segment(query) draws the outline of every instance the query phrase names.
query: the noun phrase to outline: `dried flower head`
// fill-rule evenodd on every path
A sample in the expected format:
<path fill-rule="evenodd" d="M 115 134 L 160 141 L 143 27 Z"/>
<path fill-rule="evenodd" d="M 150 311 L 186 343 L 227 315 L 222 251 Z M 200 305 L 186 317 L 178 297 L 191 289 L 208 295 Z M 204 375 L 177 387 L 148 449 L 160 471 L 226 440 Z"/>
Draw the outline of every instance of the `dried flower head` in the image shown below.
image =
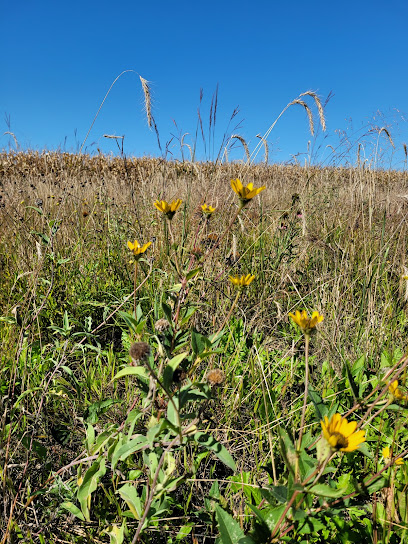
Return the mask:
<path fill-rule="evenodd" d="M 213 369 L 208 371 L 206 375 L 206 379 L 211 386 L 217 386 L 221 385 L 224 381 L 225 377 L 223 372 L 219 369 Z"/>
<path fill-rule="evenodd" d="M 253 198 L 266 188 L 265 186 L 258 188 L 254 188 L 253 183 L 249 183 L 247 186 L 243 186 L 242 182 L 238 179 L 231 179 L 231 186 L 234 191 L 239 197 L 241 201 L 242 206 L 244 206 Z"/>
<path fill-rule="evenodd" d="M 295 314 L 289 312 L 289 315 L 294 322 L 298 325 L 304 334 L 309 334 L 316 326 L 318 324 L 322 322 L 325 316 L 320 315 L 318 311 L 314 311 L 309 319 L 306 310 L 300 311 L 296 310 Z"/>
<path fill-rule="evenodd" d="M 133 364 L 146 360 L 150 355 L 150 347 L 148 343 L 144 342 L 136 342 L 131 345 L 129 352 Z"/>
<path fill-rule="evenodd" d="M 187 377 L 187 373 L 186 372 L 183 368 L 179 367 L 174 371 L 173 376 L 173 383 L 177 384 L 181 384 Z"/>
<path fill-rule="evenodd" d="M 163 318 L 156 321 L 154 327 L 156 331 L 160 332 L 164 332 L 168 330 L 170 328 L 170 324 L 168 320 L 164 318 Z"/>
<path fill-rule="evenodd" d="M 382 452 L 382 456 L 385 463 L 388 464 L 392 459 L 392 453 L 389 446 L 387 446 L 383 448 Z M 404 465 L 404 460 L 401 458 L 399 458 L 395 460 L 394 463 L 396 466 L 401 466 L 403 463 Z"/>
<path fill-rule="evenodd" d="M 165 201 L 160 201 L 158 200 L 154 202 L 154 207 L 155 205 L 156 209 L 163 213 L 170 221 L 180 206 L 182 202 L 182 200 L 178 199 L 176 201 L 172 201 L 170 204 Z"/>
<path fill-rule="evenodd" d="M 332 449 L 336 451 L 350 452 L 356 450 L 365 440 L 365 431 L 363 430 L 356 431 L 357 425 L 356 421 L 349 422 L 338 413 L 337 413 L 332 416 L 330 421 L 326 415 L 321 423 L 324 436 Z"/>

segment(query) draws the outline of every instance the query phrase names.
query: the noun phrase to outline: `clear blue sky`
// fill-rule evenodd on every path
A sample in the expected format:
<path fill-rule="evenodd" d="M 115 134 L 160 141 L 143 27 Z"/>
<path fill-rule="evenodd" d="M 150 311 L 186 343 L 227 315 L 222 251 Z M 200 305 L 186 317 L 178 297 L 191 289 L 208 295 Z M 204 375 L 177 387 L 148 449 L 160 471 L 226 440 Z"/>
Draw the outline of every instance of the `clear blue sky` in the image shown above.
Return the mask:
<path fill-rule="evenodd" d="M 258 140 L 255 135 L 265 132 L 288 102 L 307 89 L 316 90 L 324 100 L 331 91 L 333 95 L 327 106 L 327 138 L 318 137 L 316 161 L 330 160 L 328 143 L 336 147 L 342 137 L 337 131 L 347 131 L 353 143 L 367 131 L 370 124 L 389 127 L 397 147 L 392 164 L 396 167 L 403 167 L 402 142 L 408 142 L 408 40 L 407 35 L 408 5 L 405 0 L 346 1 L 341 2 L 262 0 L 256 2 L 240 1 L 125 1 L 119 2 L 76 0 L 68 2 L 21 0 L 14 3 L 2 0 L 0 27 L 1 61 L 0 84 L 0 148 L 14 147 L 13 141 L 4 132 L 11 129 L 22 148 L 76 150 L 83 141 L 100 103 L 113 80 L 124 70 L 133 69 L 152 83 L 155 117 L 163 146 L 177 130 L 190 133 L 184 141 L 191 144 L 196 132 L 200 87 L 204 93 L 201 111 L 207 141 L 209 112 L 212 94 L 219 83 L 218 108 L 215 132 L 215 156 L 234 108 L 240 109 L 230 128 L 242 121 L 237 132 L 247 140 L 252 151 Z M 159 155 L 155 134 L 148 129 L 143 111 L 143 96 L 137 74 L 127 73 L 117 82 L 98 117 L 86 145 L 87 152 L 118 151 L 113 141 L 103 139 L 103 134 L 125 135 L 125 152 L 129 155 Z M 282 117 L 269 137 L 271 162 L 284 162 L 299 153 L 306 153 L 309 136 L 306 114 L 301 107 L 294 106 Z M 205 153 L 199 137 L 198 159 L 213 158 L 212 152 Z M 169 148 L 175 158 L 180 158 L 179 147 L 174 139 Z M 371 155 L 375 137 L 367 137 L 366 155 Z M 244 156 L 238 145 L 230 158 L 238 159 Z M 386 143 L 383 133 L 379 144 Z"/>

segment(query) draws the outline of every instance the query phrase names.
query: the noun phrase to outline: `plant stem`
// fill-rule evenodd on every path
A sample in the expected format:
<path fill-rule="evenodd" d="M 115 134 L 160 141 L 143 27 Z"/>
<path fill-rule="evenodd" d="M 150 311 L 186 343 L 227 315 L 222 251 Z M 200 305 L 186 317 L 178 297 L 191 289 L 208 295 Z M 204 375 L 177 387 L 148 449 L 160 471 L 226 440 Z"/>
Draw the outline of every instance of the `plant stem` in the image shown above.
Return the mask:
<path fill-rule="evenodd" d="M 297 480 L 298 474 L 298 470 L 299 458 L 301 447 L 305 422 L 305 418 L 306 412 L 308 395 L 309 375 L 309 365 L 308 361 L 309 355 L 309 349 L 310 335 L 305 333 L 305 388 L 303 405 L 301 419 L 297 451 L 298 458 L 297 458 L 295 475 Z"/>

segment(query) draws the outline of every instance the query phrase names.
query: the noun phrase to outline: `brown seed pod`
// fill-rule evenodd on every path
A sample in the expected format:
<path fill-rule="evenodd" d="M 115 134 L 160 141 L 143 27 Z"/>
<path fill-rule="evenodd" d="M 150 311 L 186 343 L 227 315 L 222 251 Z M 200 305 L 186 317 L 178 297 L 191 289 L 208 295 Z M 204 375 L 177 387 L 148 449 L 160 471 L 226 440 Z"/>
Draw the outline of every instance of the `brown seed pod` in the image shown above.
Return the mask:
<path fill-rule="evenodd" d="M 150 354 L 150 345 L 145 342 L 136 342 L 131 345 L 129 352 L 129 354 L 132 360 L 132 364 L 135 365 L 138 361 L 142 361 L 147 359 Z"/>
<path fill-rule="evenodd" d="M 212 369 L 207 372 L 206 379 L 211 386 L 217 386 L 221 385 L 224 381 L 225 377 L 224 372 L 219 369 Z"/>
<path fill-rule="evenodd" d="M 167 331 L 170 327 L 170 324 L 168 320 L 164 318 L 157 320 L 154 326 L 155 330 L 159 332 L 163 332 Z"/>

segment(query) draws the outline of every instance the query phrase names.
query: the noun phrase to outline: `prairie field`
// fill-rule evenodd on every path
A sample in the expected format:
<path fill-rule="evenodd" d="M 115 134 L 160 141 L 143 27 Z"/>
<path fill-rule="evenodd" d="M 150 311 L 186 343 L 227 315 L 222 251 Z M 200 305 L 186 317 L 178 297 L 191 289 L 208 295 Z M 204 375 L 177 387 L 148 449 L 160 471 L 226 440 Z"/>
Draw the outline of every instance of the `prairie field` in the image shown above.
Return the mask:
<path fill-rule="evenodd" d="M 408 448 L 406 371 L 407 367 L 408 233 L 408 172 L 366 167 L 325 167 L 181 161 L 50 152 L 4 152 L 0 153 L 0 478 L 1 493 L 0 543 L 231 543 L 408 543 Z"/>

